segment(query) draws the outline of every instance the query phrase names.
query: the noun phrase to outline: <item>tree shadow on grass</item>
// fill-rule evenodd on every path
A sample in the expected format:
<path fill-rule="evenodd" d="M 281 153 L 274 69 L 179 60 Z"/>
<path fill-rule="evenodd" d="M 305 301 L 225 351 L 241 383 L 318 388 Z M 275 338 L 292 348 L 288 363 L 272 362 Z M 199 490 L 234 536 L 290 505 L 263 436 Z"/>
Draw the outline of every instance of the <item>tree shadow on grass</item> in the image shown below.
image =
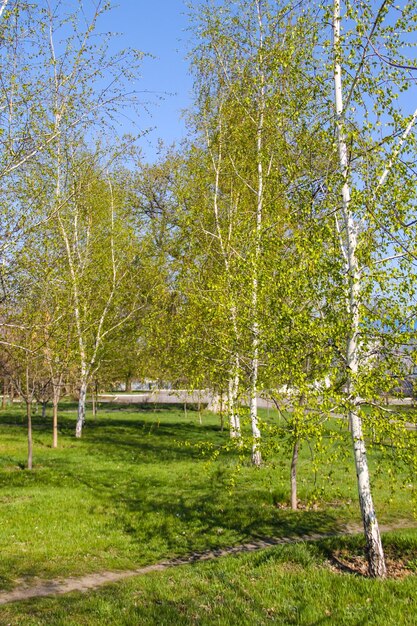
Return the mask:
<path fill-rule="evenodd" d="M 202 447 L 206 452 L 206 461 L 214 450 L 220 451 L 223 458 L 236 456 L 236 451 L 227 447 L 228 441 L 227 437 L 211 426 L 201 427 L 198 430 L 192 425 L 182 423 L 154 425 L 144 422 L 133 429 L 127 425 L 124 432 L 115 435 L 109 432 L 97 430 L 91 436 L 91 441 L 94 440 L 94 454 L 103 454 L 115 458 L 121 455 L 133 454 L 143 463 L 167 462 L 183 459 L 202 459 Z"/>
<path fill-rule="evenodd" d="M 94 488 L 96 497 L 105 502 L 111 500 L 115 508 L 115 524 L 130 536 L 130 540 L 142 550 L 144 540 L 150 545 L 155 541 L 165 556 L 186 554 L 201 550 L 219 548 L 257 539 L 276 537 L 295 538 L 311 534 L 338 532 L 342 527 L 332 511 L 309 511 L 295 512 L 279 509 L 271 503 L 271 495 L 255 483 L 247 485 L 244 481 L 231 494 L 226 488 L 223 480 L 217 482 L 211 475 L 199 480 L 189 472 L 183 476 L 179 475 L 174 468 L 158 478 L 148 475 L 141 477 L 135 476 L 127 483 L 125 474 L 119 477 L 112 471 L 102 473 L 98 484 L 92 475 L 79 478 L 89 488 Z M 114 487 L 118 481 L 124 486 L 121 490 Z M 204 469 L 200 466 L 195 468 L 196 474 Z M 254 476 L 258 470 L 253 469 Z"/>
<path fill-rule="evenodd" d="M 217 445 L 227 440 L 227 433 L 221 433 L 220 429 L 216 424 L 210 423 L 196 425 L 194 421 L 185 421 L 176 410 L 164 411 L 162 420 L 156 412 L 154 419 L 148 419 L 153 413 L 136 410 L 132 412 L 118 408 L 115 417 L 89 418 L 86 422 L 81 440 L 77 442 L 80 446 L 92 444 L 92 437 L 97 444 L 117 446 L 136 444 L 140 445 L 142 440 L 150 435 L 160 439 L 166 437 L 170 442 L 181 441 L 188 442 L 192 444 L 215 437 Z M 26 418 L 21 411 L 10 414 L 0 414 L 0 425 L 15 427 L 26 430 Z M 58 427 L 61 435 L 73 437 L 74 433 L 75 415 L 60 414 Z M 32 415 L 32 427 L 34 432 L 52 432 L 52 417 L 48 414 L 44 419 L 39 415 Z M 123 416 L 131 412 L 132 418 Z"/>
<path fill-rule="evenodd" d="M 363 576 L 363 572 L 359 571 L 355 562 L 356 558 L 366 559 L 366 544 L 363 532 L 357 534 L 326 538 L 317 543 L 317 549 L 321 554 L 323 559 L 327 560 L 334 565 L 341 571 L 352 573 L 358 576 Z M 394 531 L 382 534 L 382 543 L 386 559 L 393 561 L 398 561 L 415 559 L 417 547 L 417 529 L 410 528 L 402 532 Z M 353 559 L 351 564 L 348 559 Z"/>
<path fill-rule="evenodd" d="M 45 476 L 33 474 L 33 480 L 46 481 L 53 486 L 78 485 L 85 487 L 103 509 L 109 511 L 105 523 L 129 537 L 129 541 L 137 547 L 138 557 L 145 554 L 147 559 L 157 560 L 164 557 L 188 554 L 194 551 L 217 548 L 269 537 L 298 537 L 315 533 L 329 533 L 341 530 L 334 511 L 310 511 L 294 512 L 277 507 L 276 489 L 272 492 L 268 482 L 263 479 L 268 468 L 260 470 L 240 464 L 238 450 L 225 450 L 220 460 L 210 462 L 211 448 L 204 458 L 198 445 L 208 445 L 218 449 L 228 442 L 228 436 L 212 423 L 198 425 L 180 420 L 178 413 L 172 411 L 171 418 L 161 422 L 138 418 L 136 407 L 134 420 L 118 409 L 118 416 L 89 421 L 84 437 L 79 441 L 67 439 L 76 450 L 65 455 L 57 451 Z M 74 425 L 74 416 L 62 416 L 59 427 L 65 431 Z M 38 426 L 42 423 L 39 416 L 35 421 Z M 81 489 L 79 498 L 85 492 Z"/>
<path fill-rule="evenodd" d="M 119 403 L 103 402 L 99 402 L 99 410 L 107 413 L 113 411 L 121 412 L 144 413 L 158 413 L 162 412 L 167 413 L 171 412 L 180 413 L 184 413 L 184 402 L 177 401 L 179 402 L 162 403 L 156 402 L 155 403 L 151 402 L 146 403 L 139 402 L 135 403 L 123 402 Z M 186 407 L 187 413 L 194 413 L 198 415 L 198 405 L 194 403 L 186 403 Z"/>
<path fill-rule="evenodd" d="M 207 455 L 212 450 L 221 450 L 223 456 L 229 456 L 235 454 L 234 450 L 229 450 L 230 440 L 226 432 L 222 432 L 216 424 L 209 423 L 197 425 L 193 422 L 181 420 L 177 413 L 173 411 L 169 417 L 161 420 L 156 416 L 154 420 L 140 418 L 136 410 L 134 419 L 120 417 L 91 420 L 85 426 L 83 436 L 76 444 L 80 447 L 91 447 L 91 455 L 104 455 L 108 458 L 121 458 L 134 454 L 137 459 L 144 463 L 164 462 L 182 459 L 201 458 L 201 447 L 205 448 Z M 67 417 L 60 420 L 60 432 L 65 435 L 72 435 L 74 425 L 74 421 Z"/>

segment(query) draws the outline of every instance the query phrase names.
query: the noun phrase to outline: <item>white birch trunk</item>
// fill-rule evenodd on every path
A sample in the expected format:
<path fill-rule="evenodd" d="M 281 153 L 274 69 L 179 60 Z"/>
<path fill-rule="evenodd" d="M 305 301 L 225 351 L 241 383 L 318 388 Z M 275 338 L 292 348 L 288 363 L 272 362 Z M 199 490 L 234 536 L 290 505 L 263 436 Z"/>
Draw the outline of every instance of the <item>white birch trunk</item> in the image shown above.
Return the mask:
<path fill-rule="evenodd" d="M 32 411 L 33 391 L 30 390 L 29 379 L 29 369 L 27 365 L 26 370 L 25 393 L 24 398 L 26 405 L 27 427 L 28 456 L 27 457 L 27 469 L 32 471 L 33 465 L 33 447 L 32 424 Z"/>
<path fill-rule="evenodd" d="M 257 466 L 260 466 L 262 462 L 262 458 L 260 448 L 260 443 L 261 435 L 258 423 L 257 406 L 257 391 L 258 387 L 257 383 L 258 375 L 258 344 L 257 335 L 254 335 L 253 340 L 253 346 L 254 354 L 252 360 L 252 370 L 250 396 L 250 417 L 252 432 L 252 463 Z"/>
<path fill-rule="evenodd" d="M 54 390 L 53 403 L 53 448 L 57 448 L 58 446 L 58 407 L 59 397 Z"/>
<path fill-rule="evenodd" d="M 236 370 L 235 375 L 233 381 L 233 399 L 234 421 L 234 437 L 241 439 L 241 431 L 240 418 L 238 410 L 239 385 L 240 379 L 239 372 L 238 367 L 239 369 L 239 360 L 236 356 Z"/>
<path fill-rule="evenodd" d="M 252 348 L 250 394 L 250 417 L 253 441 L 252 446 L 252 461 L 254 465 L 260 466 L 262 461 L 260 449 L 260 441 L 261 435 L 258 422 L 257 405 L 258 383 L 259 355 L 258 282 L 259 263 L 261 252 L 261 233 L 263 213 L 264 191 L 263 158 L 262 160 L 264 125 L 265 95 L 265 79 L 262 67 L 263 63 L 263 28 L 261 2 L 257 0 L 256 5 L 259 28 L 260 54 L 260 78 L 259 113 L 256 142 L 257 156 L 257 175 L 256 220 L 255 243 L 253 266 L 252 289 Z"/>
<path fill-rule="evenodd" d="M 226 273 L 230 300 L 230 313 L 235 341 L 238 343 L 239 337 L 237 319 L 237 310 L 231 287 L 231 275 L 229 255 L 230 253 L 228 242 L 230 243 L 230 239 L 232 226 L 232 221 L 229 225 L 229 233 L 225 243 L 221 226 L 218 203 L 222 162 L 221 119 L 219 133 L 220 141 L 217 158 L 212 155 L 212 159 L 215 176 L 215 186 L 213 200 L 213 207 L 217 233 Z M 240 379 L 239 372 L 239 357 L 237 353 L 234 357 L 229 379 L 228 392 L 228 406 L 230 433 L 230 438 L 241 438 L 240 419 L 237 410 L 237 403 Z M 207 143 L 210 150 L 210 141 L 207 136 Z"/>
<path fill-rule="evenodd" d="M 65 245 L 70 273 L 72 290 L 74 303 L 74 313 L 79 350 L 81 370 L 81 383 L 75 435 L 79 439 L 82 434 L 82 430 L 85 420 L 85 407 L 87 388 L 87 381 L 89 372 L 87 369 L 87 356 L 81 318 L 81 309 L 79 291 L 79 279 L 76 268 L 75 259 L 77 252 L 79 255 L 78 232 L 77 222 L 78 218 L 78 209 L 75 210 L 74 217 L 74 236 L 75 252 L 70 242 L 69 235 L 66 228 L 59 209 L 61 201 L 61 178 L 62 174 L 61 159 L 62 158 L 60 140 L 57 144 L 56 163 L 56 180 L 55 197 L 57 209 L 57 215 L 58 221 Z M 55 119 L 55 133 L 59 136 L 61 127 L 61 123 L 63 112 L 59 96 L 59 81 L 52 28 L 50 26 L 50 46 L 52 58 L 54 62 L 54 69 L 55 91 L 54 97 Z"/>
<path fill-rule="evenodd" d="M 235 361 L 233 369 L 230 374 L 228 390 L 228 407 L 230 430 L 230 437 L 240 439 L 241 435 L 240 420 L 237 405 L 239 385 L 239 362 L 238 357 L 235 357 Z"/>
<path fill-rule="evenodd" d="M 61 372 L 56 378 L 51 370 L 52 375 L 53 395 L 52 401 L 53 403 L 53 448 L 58 448 L 58 408 L 62 390 L 62 383 L 63 375 Z"/>
<path fill-rule="evenodd" d="M 92 410 L 93 418 L 96 418 L 97 414 L 97 383 L 95 380 L 91 387 L 92 406 Z"/>
<path fill-rule="evenodd" d="M 1 17 L 7 5 L 9 0 L 2 0 L 0 8 L 0 17 Z"/>
<path fill-rule="evenodd" d="M 80 392 L 79 396 L 77 416 L 76 431 L 76 437 L 81 439 L 83 426 L 85 422 L 85 410 L 87 390 L 87 380 L 82 380 L 80 388 Z"/>
<path fill-rule="evenodd" d="M 33 466 L 33 448 L 32 425 L 32 402 L 31 398 L 26 397 L 25 400 L 26 405 L 27 427 L 27 440 L 28 444 L 27 467 L 28 470 L 32 470 Z"/>
<path fill-rule="evenodd" d="M 347 280 L 347 302 L 350 324 L 346 355 L 348 384 L 348 393 L 355 407 L 358 401 L 355 386 L 355 380 L 359 372 L 359 311 L 361 284 L 361 273 L 359 267 L 357 255 L 357 226 L 350 205 L 349 167 L 347 146 L 345 137 L 342 83 L 342 74 L 340 62 L 340 0 L 334 0 L 334 52 L 335 56 L 334 75 L 335 97 L 338 143 L 339 161 L 344 180 L 342 191 L 342 207 L 346 237 L 346 247 L 341 240 L 342 249 L 346 263 Z M 386 574 L 384 556 L 378 524 L 373 504 L 365 443 L 362 428 L 362 422 L 355 408 L 349 411 L 349 420 L 352 437 L 360 506 L 367 547 L 370 576 L 383 578 Z"/>

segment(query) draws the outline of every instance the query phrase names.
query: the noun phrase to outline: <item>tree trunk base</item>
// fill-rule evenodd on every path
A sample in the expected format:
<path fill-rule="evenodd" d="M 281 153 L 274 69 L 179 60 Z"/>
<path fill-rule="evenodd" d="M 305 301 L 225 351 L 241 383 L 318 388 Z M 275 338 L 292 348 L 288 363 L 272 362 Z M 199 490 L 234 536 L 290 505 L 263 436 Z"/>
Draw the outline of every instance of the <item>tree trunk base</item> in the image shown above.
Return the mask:
<path fill-rule="evenodd" d="M 296 511 L 298 507 L 297 490 L 297 465 L 299 449 L 299 441 L 297 438 L 294 443 L 292 456 L 290 477 L 291 481 L 291 509 Z"/>
<path fill-rule="evenodd" d="M 384 554 L 380 534 L 377 519 L 367 522 L 364 526 L 365 533 L 367 544 L 368 572 L 370 577 L 375 578 L 386 578 L 387 573 Z"/>
<path fill-rule="evenodd" d="M 260 450 L 256 447 L 254 447 L 252 451 L 252 464 L 257 467 L 260 467 L 262 464 L 262 458 Z"/>

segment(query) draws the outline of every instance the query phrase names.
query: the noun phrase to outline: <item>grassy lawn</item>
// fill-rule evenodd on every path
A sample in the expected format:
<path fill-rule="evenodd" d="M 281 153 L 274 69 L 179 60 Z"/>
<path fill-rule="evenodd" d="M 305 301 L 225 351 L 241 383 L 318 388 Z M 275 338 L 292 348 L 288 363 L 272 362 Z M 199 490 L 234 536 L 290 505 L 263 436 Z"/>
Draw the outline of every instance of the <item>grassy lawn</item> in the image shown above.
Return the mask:
<path fill-rule="evenodd" d="M 254 625 L 281 624 L 378 625 L 391 626 L 404 625 L 415 626 L 417 614 L 416 576 L 412 575 L 400 580 L 377 581 L 332 571 L 327 560 L 333 546 L 330 540 L 316 544 L 304 544 L 280 546 L 256 553 L 223 558 L 213 562 L 180 567 L 115 584 L 87 594 L 73 593 L 65 596 L 27 601 L 0 608 L 0 623 L 12 626 L 71 626 L 113 624 L 130 626 L 163 625 Z M 416 545 L 417 535 L 398 533 L 386 537 L 386 544 L 402 542 Z M 355 548 L 355 540 L 345 541 Z"/>
<path fill-rule="evenodd" d="M 165 408 L 159 411 L 151 407 L 107 406 L 95 421 L 89 417 L 82 440 L 74 440 L 75 406 L 63 403 L 60 413 L 60 442 L 57 451 L 51 448 L 51 422 L 34 417 L 34 471 L 25 471 L 26 446 L 23 410 L 16 407 L 0 413 L 0 587 L 5 590 L 34 577 L 49 579 L 110 569 L 126 569 L 209 548 L 233 545 L 253 538 L 336 531 L 348 522 L 359 521 L 354 471 L 345 423 L 338 419 L 328 427 L 337 431 L 341 438 L 332 448 L 347 448 L 349 454 L 329 463 L 327 453 L 313 462 L 309 446 L 302 446 L 299 496 L 305 506 L 297 513 L 288 510 L 289 455 L 285 445 L 268 455 L 264 467 L 255 470 L 248 462 L 249 453 L 227 448 L 228 436 L 220 431 L 218 418 L 204 413 L 201 425 L 196 412 Z M 417 609 L 410 590 L 416 577 L 380 583 L 332 571 L 327 564 L 333 544 L 328 542 L 279 547 L 257 554 L 223 558 L 215 563 L 183 567 L 122 583 L 84 596 L 78 595 L 20 603 L 0 609 L 0 624 L 165 624 L 293 623 L 307 624 L 318 623 L 417 623 Z M 397 492 L 383 468 L 374 478 L 376 507 L 381 521 L 413 520 L 413 505 L 408 486 Z M 395 549 L 417 550 L 417 532 L 391 534 L 389 540 Z M 338 540 L 338 544 L 349 541 L 362 545 L 362 538 Z M 383 603 L 394 594 L 395 601 L 389 600 L 389 610 L 383 611 Z M 368 621 L 380 611 L 385 620 Z M 278 419 L 271 410 L 270 421 Z M 413 613 L 414 621 L 404 621 Z M 397 617 L 405 610 L 403 621 Z"/>

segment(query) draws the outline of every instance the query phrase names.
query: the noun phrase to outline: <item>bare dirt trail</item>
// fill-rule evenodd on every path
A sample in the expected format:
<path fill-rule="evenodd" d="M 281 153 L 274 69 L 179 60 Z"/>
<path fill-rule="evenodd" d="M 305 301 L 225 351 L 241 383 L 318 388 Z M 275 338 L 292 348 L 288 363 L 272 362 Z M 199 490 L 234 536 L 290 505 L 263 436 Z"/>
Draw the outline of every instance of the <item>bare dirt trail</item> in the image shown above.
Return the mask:
<path fill-rule="evenodd" d="M 178 566 L 191 564 L 214 559 L 225 556 L 255 551 L 279 545 L 318 541 L 327 538 L 359 534 L 363 531 L 361 525 L 350 525 L 343 530 L 330 533 L 316 533 L 294 537 L 274 538 L 259 540 L 234 546 L 197 553 L 193 553 L 187 556 L 173 559 L 131 570 L 117 571 L 107 571 L 90 574 L 79 577 L 73 577 L 48 581 L 41 581 L 34 584 L 30 581 L 10 591 L 0 592 L 0 605 L 41 597 L 61 595 L 72 592 L 85 592 L 96 589 L 102 586 L 136 576 L 140 576 Z M 390 525 L 381 525 L 381 532 L 387 532 L 402 529 L 412 529 L 417 527 L 406 520 L 402 520 Z"/>

